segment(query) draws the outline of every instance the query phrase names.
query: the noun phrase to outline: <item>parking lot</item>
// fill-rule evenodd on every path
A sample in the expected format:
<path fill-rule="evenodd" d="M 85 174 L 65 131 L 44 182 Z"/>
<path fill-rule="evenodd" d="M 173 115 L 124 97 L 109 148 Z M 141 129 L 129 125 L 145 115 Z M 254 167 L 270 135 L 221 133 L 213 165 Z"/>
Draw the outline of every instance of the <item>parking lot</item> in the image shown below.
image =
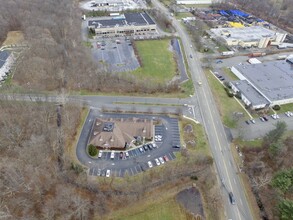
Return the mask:
<path fill-rule="evenodd" d="M 180 138 L 178 122 L 178 118 L 171 118 L 167 116 L 140 115 L 126 114 L 128 115 L 112 114 L 103 114 L 103 117 L 134 117 L 152 118 L 161 121 L 161 124 L 155 125 L 154 130 L 154 140 L 137 147 L 129 149 L 125 151 L 100 151 L 101 153 L 98 158 L 90 158 L 85 151 L 87 132 L 89 131 L 94 118 L 97 117 L 102 117 L 95 111 L 91 111 L 84 126 L 87 129 L 83 129 L 80 140 L 78 144 L 77 154 L 83 154 L 77 156 L 83 156 L 85 162 L 89 168 L 87 173 L 92 176 L 106 176 L 107 169 L 110 176 L 122 177 L 126 175 L 132 176 L 149 169 L 152 169 L 157 166 L 164 166 L 177 157 L 173 153 L 180 150 Z"/>
<path fill-rule="evenodd" d="M 92 49 L 94 60 L 100 63 L 104 63 L 107 70 L 111 72 L 123 72 L 132 71 L 140 67 L 139 63 L 135 55 L 130 39 L 122 37 L 118 38 L 115 38 L 115 40 L 111 39 L 102 39 L 93 41 L 92 44 L 93 48 Z"/>

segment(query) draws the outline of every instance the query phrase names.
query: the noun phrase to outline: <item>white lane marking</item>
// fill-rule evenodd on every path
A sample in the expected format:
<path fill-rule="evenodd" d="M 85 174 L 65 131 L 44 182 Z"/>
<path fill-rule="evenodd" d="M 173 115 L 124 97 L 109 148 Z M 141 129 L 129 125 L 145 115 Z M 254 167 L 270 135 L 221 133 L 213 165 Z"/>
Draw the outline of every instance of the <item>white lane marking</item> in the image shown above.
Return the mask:
<path fill-rule="evenodd" d="M 222 149 L 219 138 L 215 125 L 213 119 L 211 110 L 209 105 L 207 105 L 210 116 L 212 120 L 211 120 L 213 127 L 217 142 L 218 142 L 218 147 L 219 147 L 221 151 Z M 225 170 L 227 177 L 229 177 L 229 174 L 227 169 L 226 162 L 224 159 L 223 162 Z M 228 182 L 230 186 L 231 191 L 233 189 L 232 186 L 230 178 L 228 178 Z M 205 90 L 202 90 L 205 97 L 204 101 L 205 99 L 207 102 L 207 98 L 206 95 Z M 237 208 L 237 212 L 239 219 L 242 219 L 240 215 L 240 213 L 238 209 Z M 202 74 L 204 74 L 203 72 Z"/>

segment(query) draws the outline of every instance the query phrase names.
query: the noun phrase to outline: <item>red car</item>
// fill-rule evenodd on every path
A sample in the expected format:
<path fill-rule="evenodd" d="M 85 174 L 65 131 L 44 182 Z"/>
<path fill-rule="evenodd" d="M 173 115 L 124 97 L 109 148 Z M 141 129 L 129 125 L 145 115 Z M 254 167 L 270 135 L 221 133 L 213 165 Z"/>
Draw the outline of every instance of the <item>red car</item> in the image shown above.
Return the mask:
<path fill-rule="evenodd" d="M 167 162 L 169 161 L 169 159 L 166 155 L 162 157 L 164 158 L 163 159 Z"/>

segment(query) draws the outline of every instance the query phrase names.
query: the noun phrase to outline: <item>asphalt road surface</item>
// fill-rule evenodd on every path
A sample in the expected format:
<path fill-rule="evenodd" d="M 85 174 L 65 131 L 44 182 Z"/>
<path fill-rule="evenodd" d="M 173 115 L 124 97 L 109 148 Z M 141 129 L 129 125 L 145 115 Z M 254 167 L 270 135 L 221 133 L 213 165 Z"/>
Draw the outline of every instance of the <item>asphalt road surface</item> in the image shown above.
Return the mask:
<path fill-rule="evenodd" d="M 192 99 L 193 105 L 197 105 L 200 107 L 204 126 L 206 131 L 213 155 L 220 180 L 222 180 L 222 192 L 226 213 L 228 219 L 248 220 L 253 219 L 244 193 L 239 178 L 237 174 L 238 172 L 233 159 L 222 122 L 206 78 L 200 63 L 199 56 L 190 45 L 192 45 L 192 41 L 179 22 L 173 18 L 172 21 L 173 25 L 177 31 L 182 41 L 183 46 L 188 58 L 188 62 L 192 77 L 194 83 L 201 81 L 202 85 L 197 87 L 196 92 L 197 98 Z M 167 15 L 171 14 L 161 3 L 156 0 L 151 1 L 156 8 Z M 233 192 L 236 202 L 233 206 L 229 201 L 228 192 Z"/>

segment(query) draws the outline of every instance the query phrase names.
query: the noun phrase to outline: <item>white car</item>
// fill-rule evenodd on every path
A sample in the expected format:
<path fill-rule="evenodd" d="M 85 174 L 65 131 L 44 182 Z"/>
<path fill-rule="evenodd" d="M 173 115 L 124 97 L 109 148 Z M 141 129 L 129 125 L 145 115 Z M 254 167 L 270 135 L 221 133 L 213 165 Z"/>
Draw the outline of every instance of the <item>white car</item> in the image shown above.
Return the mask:
<path fill-rule="evenodd" d="M 102 157 L 102 153 L 104 152 L 100 151 L 99 150 L 98 158 L 101 158 Z"/>
<path fill-rule="evenodd" d="M 201 87 L 202 83 L 201 81 L 200 81 L 198 81 L 198 85 L 200 85 Z"/>
<path fill-rule="evenodd" d="M 115 152 L 113 151 L 112 150 L 110 158 L 113 159 L 115 158 Z"/>
<path fill-rule="evenodd" d="M 156 158 L 155 161 L 158 167 L 160 164 L 161 164 L 159 160 Z"/>
<path fill-rule="evenodd" d="M 126 158 L 127 157 L 129 157 L 129 154 L 127 150 L 125 153 Z"/>
<path fill-rule="evenodd" d="M 110 177 L 110 171 L 109 168 L 106 172 L 106 177 Z"/>
<path fill-rule="evenodd" d="M 161 164 L 164 164 L 164 161 L 162 157 L 159 157 L 159 160 Z"/>
<path fill-rule="evenodd" d="M 148 161 L 148 164 L 149 168 L 152 168 L 153 166 L 151 161 Z"/>

